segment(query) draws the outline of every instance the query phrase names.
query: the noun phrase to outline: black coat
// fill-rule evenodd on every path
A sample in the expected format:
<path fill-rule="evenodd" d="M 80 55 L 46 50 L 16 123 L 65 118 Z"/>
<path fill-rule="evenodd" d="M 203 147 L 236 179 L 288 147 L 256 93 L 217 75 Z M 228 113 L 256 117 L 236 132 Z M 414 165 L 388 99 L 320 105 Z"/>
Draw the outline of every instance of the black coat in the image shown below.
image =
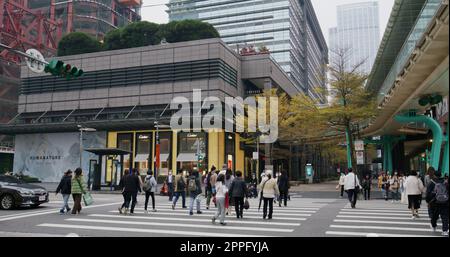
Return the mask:
<path fill-rule="evenodd" d="M 280 191 L 287 191 L 289 188 L 289 180 L 287 176 L 285 175 L 281 175 L 278 179 L 278 187 Z"/>
<path fill-rule="evenodd" d="M 72 179 L 71 176 L 63 176 L 56 190 L 56 194 L 57 193 L 61 192 L 61 194 L 71 194 Z"/>
<path fill-rule="evenodd" d="M 231 197 L 244 197 L 247 193 L 247 189 L 245 181 L 244 181 L 240 178 L 238 177 L 234 179 L 230 186 L 230 187 L 229 191 L 231 195 Z"/>
<path fill-rule="evenodd" d="M 119 186 L 124 189 L 124 192 L 137 192 L 137 191 L 141 192 L 141 190 L 140 181 L 138 176 L 134 175 L 126 174 L 121 180 Z"/>

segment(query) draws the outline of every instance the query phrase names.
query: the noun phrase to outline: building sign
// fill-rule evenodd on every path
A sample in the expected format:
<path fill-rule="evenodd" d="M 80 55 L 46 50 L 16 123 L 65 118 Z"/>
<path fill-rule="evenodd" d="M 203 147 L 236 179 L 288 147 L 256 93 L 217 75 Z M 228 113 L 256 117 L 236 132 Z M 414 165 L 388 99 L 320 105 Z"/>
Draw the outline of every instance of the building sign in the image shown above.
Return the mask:
<path fill-rule="evenodd" d="M 363 165 L 364 163 L 364 152 L 362 151 L 357 151 L 356 153 L 357 161 L 357 165 Z"/>
<path fill-rule="evenodd" d="M 253 152 L 253 157 L 252 155 L 253 159 L 254 160 L 258 160 L 259 159 L 259 155 L 258 152 Z"/>
<path fill-rule="evenodd" d="M 364 141 L 362 140 L 357 140 L 354 142 L 355 148 L 355 150 L 358 151 L 364 151 Z"/>

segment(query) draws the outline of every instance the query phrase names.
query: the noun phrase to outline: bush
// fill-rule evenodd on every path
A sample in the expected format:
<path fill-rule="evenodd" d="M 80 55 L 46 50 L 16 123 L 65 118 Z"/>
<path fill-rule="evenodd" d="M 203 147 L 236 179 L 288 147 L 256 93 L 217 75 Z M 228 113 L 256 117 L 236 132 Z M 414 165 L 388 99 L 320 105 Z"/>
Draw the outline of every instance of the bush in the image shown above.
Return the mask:
<path fill-rule="evenodd" d="M 102 50 L 101 43 L 92 37 L 84 33 L 80 32 L 74 32 L 69 34 L 68 34 L 61 39 L 58 45 L 58 56 L 74 55 L 87 53 L 98 52 Z"/>
<path fill-rule="evenodd" d="M 220 37 L 219 33 L 211 24 L 197 20 L 183 20 L 181 21 L 173 21 L 166 24 L 160 26 L 159 37 L 161 38 L 165 38 L 167 42 L 172 43 L 187 41 L 204 39 L 211 38 L 216 38 Z"/>

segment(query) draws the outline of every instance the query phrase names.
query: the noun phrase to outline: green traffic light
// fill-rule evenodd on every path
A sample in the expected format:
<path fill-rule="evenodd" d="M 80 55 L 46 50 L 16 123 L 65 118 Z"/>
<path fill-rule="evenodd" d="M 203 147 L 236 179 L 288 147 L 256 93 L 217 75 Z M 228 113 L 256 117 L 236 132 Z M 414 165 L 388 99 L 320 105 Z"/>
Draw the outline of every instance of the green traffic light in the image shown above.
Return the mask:
<path fill-rule="evenodd" d="M 84 73 L 84 71 L 73 66 L 69 64 L 64 64 L 64 62 L 57 60 L 52 60 L 45 66 L 44 71 L 47 73 L 49 73 L 55 76 L 59 76 L 64 77 L 67 79 L 71 79 L 73 77 L 77 78 L 78 77 L 82 76 Z"/>

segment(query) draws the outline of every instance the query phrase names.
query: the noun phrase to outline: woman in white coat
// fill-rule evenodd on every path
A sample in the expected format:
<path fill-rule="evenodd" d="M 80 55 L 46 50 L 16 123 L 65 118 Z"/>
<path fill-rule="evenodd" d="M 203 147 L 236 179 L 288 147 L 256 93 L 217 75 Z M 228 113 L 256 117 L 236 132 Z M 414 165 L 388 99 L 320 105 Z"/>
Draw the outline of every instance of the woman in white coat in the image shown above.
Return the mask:
<path fill-rule="evenodd" d="M 418 209 L 420 209 L 420 203 L 422 196 L 422 194 L 425 190 L 425 188 L 422 181 L 417 177 L 418 173 L 415 171 L 411 171 L 410 175 L 408 177 L 405 182 L 405 186 L 406 194 L 408 198 L 408 207 L 411 211 L 412 215 L 412 219 L 420 218 L 418 214 Z"/>

